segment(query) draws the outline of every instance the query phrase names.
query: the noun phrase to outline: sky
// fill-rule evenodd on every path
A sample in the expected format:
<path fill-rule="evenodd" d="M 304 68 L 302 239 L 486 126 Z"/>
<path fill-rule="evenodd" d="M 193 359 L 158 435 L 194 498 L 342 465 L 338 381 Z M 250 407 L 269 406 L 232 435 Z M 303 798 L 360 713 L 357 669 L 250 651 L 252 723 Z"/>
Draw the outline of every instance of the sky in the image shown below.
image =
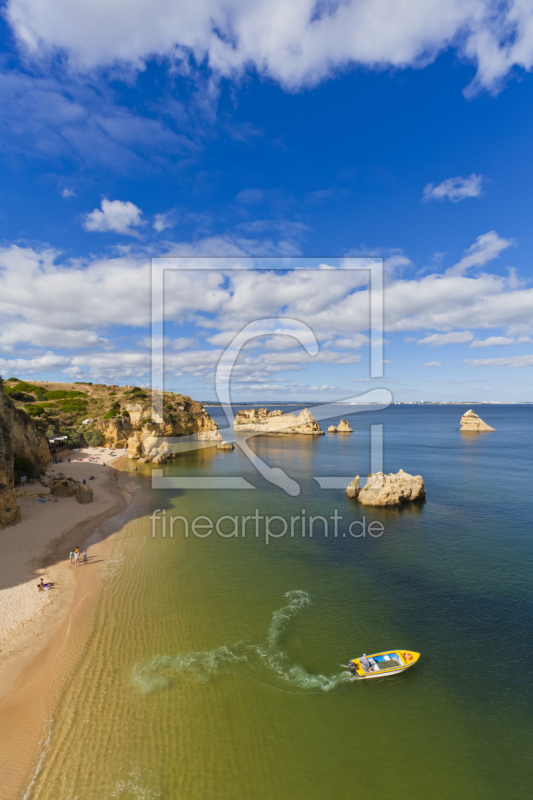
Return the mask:
<path fill-rule="evenodd" d="M 449 0 L 295 0 L 289 3 L 278 0 L 135 0 L 77 1 L 7 0 L 0 21 L 0 375 L 11 378 L 150 385 L 153 337 L 164 350 L 165 386 L 203 400 L 216 400 L 215 371 L 226 349 L 247 325 L 268 319 L 238 354 L 229 380 L 235 401 L 333 401 L 385 387 L 395 401 L 530 401 L 533 360 L 533 236 L 531 195 L 533 183 L 533 9 L 530 0 Z M 383 326 L 377 332 L 370 319 L 370 265 L 384 265 Z M 168 265 L 161 313 L 152 307 L 154 280 L 152 263 Z M 295 320 L 308 328 L 315 345 L 308 347 L 288 330 Z M 380 375 L 369 367 L 379 353 Z"/>

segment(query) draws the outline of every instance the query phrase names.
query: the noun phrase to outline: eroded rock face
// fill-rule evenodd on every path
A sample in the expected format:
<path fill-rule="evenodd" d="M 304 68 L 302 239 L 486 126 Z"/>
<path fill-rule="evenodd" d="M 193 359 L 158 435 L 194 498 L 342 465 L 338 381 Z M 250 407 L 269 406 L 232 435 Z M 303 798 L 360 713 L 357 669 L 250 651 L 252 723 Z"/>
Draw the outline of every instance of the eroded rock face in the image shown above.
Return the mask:
<path fill-rule="evenodd" d="M 13 491 L 4 491 L 0 493 L 0 528 L 19 522 L 21 518 L 21 512 L 16 500 L 15 495 Z"/>
<path fill-rule="evenodd" d="M 386 475 L 382 473 L 371 474 L 367 480 L 365 487 L 360 486 L 359 475 L 347 486 L 346 493 L 348 497 L 357 499 L 362 505 L 373 506 L 398 506 L 404 503 L 416 501 L 424 499 L 426 492 L 423 479 L 420 475 L 414 476 L 400 470 L 398 473 Z"/>
<path fill-rule="evenodd" d="M 234 449 L 234 443 L 230 442 L 223 441 L 218 444 L 217 445 L 217 450 L 233 451 Z"/>
<path fill-rule="evenodd" d="M 201 404 L 186 396 L 179 395 L 170 411 L 163 409 L 164 413 L 152 421 L 152 405 L 150 400 L 128 404 L 121 409 L 128 414 L 108 420 L 100 419 L 94 426 L 103 433 L 108 447 L 127 448 L 129 458 L 159 463 L 173 456 L 174 452 L 165 439 L 176 437 L 193 435 L 203 441 L 209 440 L 218 441 L 222 439 L 217 425 Z"/>
<path fill-rule="evenodd" d="M 29 458 L 37 465 L 43 467 L 49 462 L 50 456 L 47 440 L 36 428 L 32 420 L 24 411 L 17 409 L 11 400 L 3 393 L 3 387 L 0 382 L 0 527 L 20 521 L 20 509 L 13 494 L 14 478 L 13 458 L 15 454 Z"/>
<path fill-rule="evenodd" d="M 88 504 L 93 502 L 94 496 L 93 489 L 87 485 L 82 484 L 78 484 L 76 490 L 76 499 L 78 503 L 83 504 Z"/>
<path fill-rule="evenodd" d="M 337 427 L 337 432 L 342 433 L 349 433 L 353 432 L 347 420 L 341 419 Z"/>
<path fill-rule="evenodd" d="M 495 429 L 486 424 L 474 411 L 470 409 L 462 416 L 460 431 L 471 432 L 494 431 Z"/>
<path fill-rule="evenodd" d="M 315 418 L 308 409 L 303 409 L 299 415 L 285 413 L 280 410 L 269 412 L 267 408 L 241 410 L 235 417 L 234 428 L 236 432 L 251 432 L 264 433 L 322 435 L 324 433 L 320 428 Z"/>

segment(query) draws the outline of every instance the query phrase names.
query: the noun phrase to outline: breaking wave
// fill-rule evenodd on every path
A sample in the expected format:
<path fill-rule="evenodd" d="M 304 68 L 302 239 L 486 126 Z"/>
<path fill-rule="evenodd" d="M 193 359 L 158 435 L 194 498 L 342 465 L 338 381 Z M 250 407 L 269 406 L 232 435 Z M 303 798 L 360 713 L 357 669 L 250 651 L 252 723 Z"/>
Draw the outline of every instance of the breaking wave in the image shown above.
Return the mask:
<path fill-rule="evenodd" d="M 133 671 L 133 680 L 144 693 L 167 687 L 177 676 L 188 677 L 198 682 L 206 682 L 213 678 L 226 674 L 233 673 L 240 667 L 251 673 L 269 672 L 279 682 L 300 690 L 329 691 L 345 683 L 354 679 L 347 670 L 331 676 L 310 673 L 302 666 L 291 661 L 288 655 L 280 646 L 280 639 L 289 623 L 301 609 L 311 604 L 311 598 L 307 592 L 300 590 L 292 590 L 283 595 L 288 600 L 287 604 L 273 613 L 265 644 L 255 644 L 240 642 L 229 646 L 225 645 L 209 651 L 190 652 L 171 656 L 158 656 L 136 665 Z"/>

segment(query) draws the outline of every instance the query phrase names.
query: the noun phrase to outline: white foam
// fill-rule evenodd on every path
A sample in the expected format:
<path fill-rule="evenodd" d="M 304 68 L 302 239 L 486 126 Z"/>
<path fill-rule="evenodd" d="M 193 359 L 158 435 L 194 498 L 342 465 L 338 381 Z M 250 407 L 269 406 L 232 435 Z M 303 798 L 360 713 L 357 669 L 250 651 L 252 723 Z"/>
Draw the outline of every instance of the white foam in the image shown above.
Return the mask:
<path fill-rule="evenodd" d="M 167 687 L 178 676 L 189 676 L 200 682 L 205 682 L 215 677 L 234 672 L 237 667 L 245 667 L 251 673 L 266 670 L 279 681 L 294 688 L 310 691 L 329 691 L 346 682 L 350 681 L 352 677 L 349 672 L 344 671 L 331 676 L 310 673 L 302 666 L 291 661 L 288 655 L 279 645 L 280 638 L 289 623 L 302 608 L 311 605 L 311 598 L 307 592 L 300 590 L 292 590 L 283 595 L 290 602 L 273 613 L 267 636 L 267 642 L 263 645 L 240 642 L 229 646 L 225 645 L 210 651 L 191 652 L 170 656 L 160 655 L 136 665 L 133 670 L 133 680 L 144 693 Z"/>

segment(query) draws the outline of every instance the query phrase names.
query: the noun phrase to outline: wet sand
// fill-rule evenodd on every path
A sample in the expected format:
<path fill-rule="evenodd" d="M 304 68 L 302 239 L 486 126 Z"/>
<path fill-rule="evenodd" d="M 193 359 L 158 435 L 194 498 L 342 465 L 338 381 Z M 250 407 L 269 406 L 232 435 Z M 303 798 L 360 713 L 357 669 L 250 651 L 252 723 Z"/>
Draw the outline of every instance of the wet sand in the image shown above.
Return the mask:
<path fill-rule="evenodd" d="M 61 474 L 81 481 L 85 478 L 94 491 L 94 502 L 87 505 L 78 504 L 75 497 L 59 498 L 57 502 L 38 503 L 36 493 L 47 496 L 50 492 L 39 484 L 30 484 L 26 497 L 19 498 L 23 521 L 1 531 L 2 557 L 0 564 L 0 799 L 13 800 L 23 790 L 40 743 L 44 738 L 62 684 L 72 665 L 61 657 L 68 648 L 69 662 L 75 657 L 76 647 L 71 647 L 72 639 L 81 639 L 91 620 L 90 599 L 97 580 L 110 555 L 122 522 L 113 524 L 113 518 L 125 510 L 131 495 L 128 478 L 119 479 L 121 451 L 97 448 L 70 453 L 71 461 L 48 465 L 47 475 Z M 70 564 L 69 553 L 76 546 L 87 549 L 88 564 Z M 36 588 L 41 576 L 53 585 L 49 591 L 41 592 Z"/>

